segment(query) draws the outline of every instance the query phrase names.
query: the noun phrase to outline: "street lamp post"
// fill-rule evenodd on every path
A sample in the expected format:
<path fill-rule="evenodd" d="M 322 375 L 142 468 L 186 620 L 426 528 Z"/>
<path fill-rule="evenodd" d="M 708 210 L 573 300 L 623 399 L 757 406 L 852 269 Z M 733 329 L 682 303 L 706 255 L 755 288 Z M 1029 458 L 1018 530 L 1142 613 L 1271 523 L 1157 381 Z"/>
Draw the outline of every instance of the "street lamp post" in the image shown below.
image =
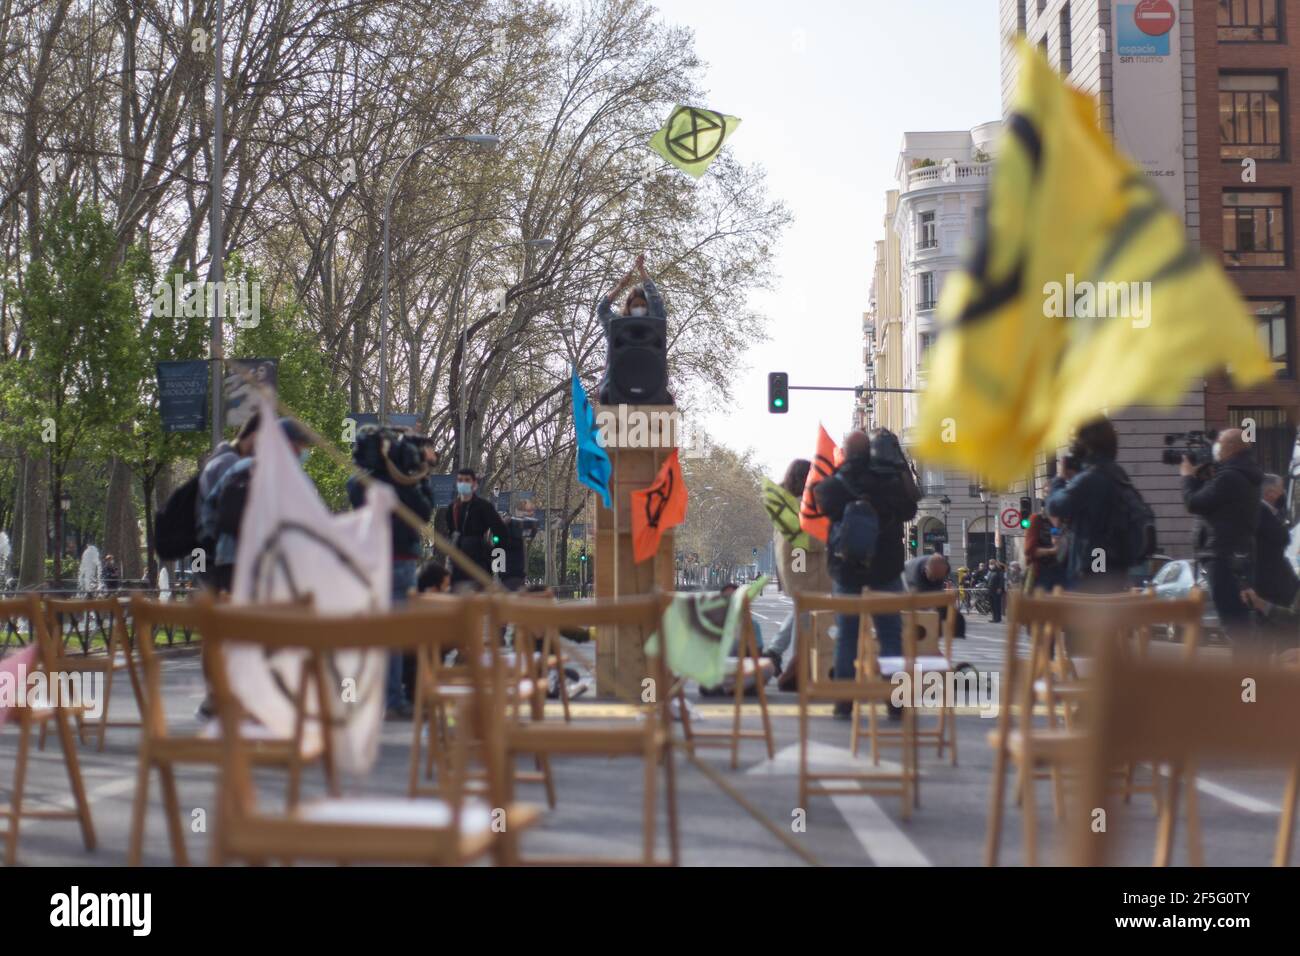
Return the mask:
<path fill-rule="evenodd" d="M 215 11 L 213 57 L 213 130 L 210 213 L 210 250 L 209 287 L 212 291 L 204 300 L 213 303 L 210 319 L 211 398 L 211 441 L 214 454 L 222 439 L 223 428 L 222 415 L 223 303 L 224 295 L 218 294 L 224 279 L 223 205 L 224 151 L 223 56 L 224 0 L 217 0 Z"/>
<path fill-rule="evenodd" d="M 402 161 L 390 182 L 386 197 L 383 221 L 383 256 L 381 290 L 380 337 L 380 389 L 378 418 L 381 425 L 387 425 L 388 403 L 388 377 L 387 354 L 388 322 L 388 295 L 390 260 L 390 223 L 392 202 L 396 186 L 408 165 L 420 154 L 432 146 L 447 142 L 462 142 L 493 149 L 501 142 L 498 136 L 487 134 L 463 134 L 439 137 L 423 144 L 410 152 Z"/>
<path fill-rule="evenodd" d="M 63 579 L 63 561 L 66 550 L 67 536 L 68 513 L 71 505 L 71 500 L 68 492 L 62 491 L 58 502 L 60 514 L 60 530 L 57 555 L 55 565 L 55 576 L 56 584 L 61 584 Z"/>
<path fill-rule="evenodd" d="M 984 519 L 985 523 L 984 527 L 985 539 L 983 544 L 981 560 L 986 561 L 990 559 L 990 548 L 989 535 L 992 534 L 989 523 L 989 511 L 988 506 L 990 498 L 989 490 L 981 484 L 979 488 L 979 496 L 984 506 Z"/>
<path fill-rule="evenodd" d="M 951 505 L 951 500 L 946 494 L 939 497 L 939 502 L 943 519 L 944 539 L 943 544 L 946 550 L 949 539 L 948 522 Z"/>

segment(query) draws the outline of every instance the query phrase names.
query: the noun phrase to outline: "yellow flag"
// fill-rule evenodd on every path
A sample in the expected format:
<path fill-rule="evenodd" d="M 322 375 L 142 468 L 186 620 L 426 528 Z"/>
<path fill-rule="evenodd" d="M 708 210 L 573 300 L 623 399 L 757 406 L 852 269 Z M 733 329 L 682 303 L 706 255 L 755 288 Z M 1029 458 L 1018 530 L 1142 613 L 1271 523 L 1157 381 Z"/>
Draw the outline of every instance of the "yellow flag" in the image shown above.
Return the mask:
<path fill-rule="evenodd" d="M 1173 405 L 1196 378 L 1225 365 L 1240 386 L 1260 381 L 1274 374 L 1251 315 L 1221 267 L 1188 244 L 1182 222 L 1166 205 L 1141 170 L 1119 152 L 1098 126 L 1096 102 L 1066 85 L 1038 50 L 1021 42 L 1019 95 L 1002 135 L 988 197 L 986 231 L 965 269 L 947 279 L 938 311 L 942 332 L 931 353 L 917 432 L 917 458 L 984 475 L 995 483 L 1006 483 L 1030 470 L 1038 451 L 1061 444 L 1078 425 L 1102 413 L 1136 404 Z"/>

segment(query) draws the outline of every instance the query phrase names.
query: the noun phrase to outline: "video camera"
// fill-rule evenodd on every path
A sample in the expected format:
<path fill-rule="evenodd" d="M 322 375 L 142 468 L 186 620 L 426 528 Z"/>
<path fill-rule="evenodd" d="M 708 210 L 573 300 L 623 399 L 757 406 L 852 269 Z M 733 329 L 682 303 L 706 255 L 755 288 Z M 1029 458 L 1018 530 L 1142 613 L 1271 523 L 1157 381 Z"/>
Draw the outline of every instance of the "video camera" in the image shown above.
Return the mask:
<path fill-rule="evenodd" d="M 426 450 L 432 447 L 433 439 L 427 436 L 412 433 L 389 427 L 366 425 L 358 430 L 353 448 L 352 457 L 357 466 L 372 475 L 380 478 L 395 471 L 407 479 L 417 479 L 426 476 L 437 459 L 435 454 L 432 462 L 426 457 Z M 385 449 L 387 454 L 387 465 L 385 461 Z"/>
<path fill-rule="evenodd" d="M 1173 466 L 1180 465 L 1185 456 L 1199 469 L 1214 463 L 1212 449 L 1217 436 L 1217 430 L 1205 430 L 1166 434 L 1163 441 L 1167 447 L 1162 453 L 1161 460 L 1163 464 Z"/>

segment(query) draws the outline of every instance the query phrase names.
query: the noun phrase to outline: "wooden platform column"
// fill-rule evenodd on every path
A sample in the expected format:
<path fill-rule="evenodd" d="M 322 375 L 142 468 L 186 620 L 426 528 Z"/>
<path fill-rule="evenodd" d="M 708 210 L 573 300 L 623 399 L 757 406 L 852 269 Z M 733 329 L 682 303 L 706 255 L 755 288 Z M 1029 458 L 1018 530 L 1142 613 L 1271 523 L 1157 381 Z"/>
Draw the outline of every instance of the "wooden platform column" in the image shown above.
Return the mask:
<path fill-rule="evenodd" d="M 679 413 L 674 406 L 623 406 L 595 406 L 597 424 L 603 431 L 612 469 L 610 488 L 617 515 L 595 496 L 596 512 L 594 592 L 598 598 L 647 594 L 654 590 L 671 591 L 675 585 L 674 537 L 671 528 L 663 533 L 656 556 L 638 565 L 633 558 L 630 493 L 647 488 L 678 443 Z M 639 632 L 618 633 L 614 627 L 597 636 L 597 695 L 603 698 L 628 697 L 639 699 L 646 670 Z"/>

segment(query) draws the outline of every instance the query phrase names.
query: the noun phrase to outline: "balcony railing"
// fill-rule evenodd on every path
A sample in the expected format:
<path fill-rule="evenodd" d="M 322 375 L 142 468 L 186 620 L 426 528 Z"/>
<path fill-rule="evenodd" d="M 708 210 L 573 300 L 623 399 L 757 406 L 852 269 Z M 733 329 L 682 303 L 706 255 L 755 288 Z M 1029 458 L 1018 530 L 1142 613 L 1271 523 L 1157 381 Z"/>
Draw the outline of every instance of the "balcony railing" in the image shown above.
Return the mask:
<path fill-rule="evenodd" d="M 989 162 L 978 163 L 972 162 L 962 163 L 958 162 L 945 166 L 941 164 L 913 169 L 908 172 L 908 191 L 944 185 L 970 185 L 987 182 L 992 166 Z"/>
<path fill-rule="evenodd" d="M 937 238 L 919 239 L 915 247 L 918 251 L 938 248 L 939 243 Z"/>

